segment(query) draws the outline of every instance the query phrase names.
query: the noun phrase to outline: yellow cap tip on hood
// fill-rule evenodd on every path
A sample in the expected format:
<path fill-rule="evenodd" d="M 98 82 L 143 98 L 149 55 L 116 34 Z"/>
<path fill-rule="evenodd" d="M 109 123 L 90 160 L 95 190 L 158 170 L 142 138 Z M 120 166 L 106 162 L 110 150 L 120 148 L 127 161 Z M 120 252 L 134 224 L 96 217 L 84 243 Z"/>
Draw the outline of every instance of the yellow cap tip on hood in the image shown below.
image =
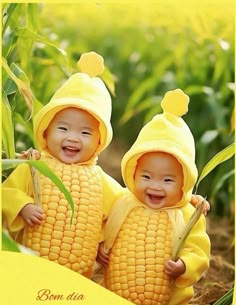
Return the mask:
<path fill-rule="evenodd" d="M 162 107 L 164 113 L 169 113 L 180 117 L 187 113 L 188 111 L 189 97 L 180 89 L 175 89 L 177 90 L 168 91 L 165 95 L 161 103 L 161 107 Z"/>
<path fill-rule="evenodd" d="M 77 63 L 77 65 L 79 69 L 82 73 L 84 73 L 88 74 L 91 78 L 99 75 L 103 73 L 104 69 L 104 62 L 103 57 L 98 54 L 95 52 L 90 52 L 86 53 L 83 53 Z"/>

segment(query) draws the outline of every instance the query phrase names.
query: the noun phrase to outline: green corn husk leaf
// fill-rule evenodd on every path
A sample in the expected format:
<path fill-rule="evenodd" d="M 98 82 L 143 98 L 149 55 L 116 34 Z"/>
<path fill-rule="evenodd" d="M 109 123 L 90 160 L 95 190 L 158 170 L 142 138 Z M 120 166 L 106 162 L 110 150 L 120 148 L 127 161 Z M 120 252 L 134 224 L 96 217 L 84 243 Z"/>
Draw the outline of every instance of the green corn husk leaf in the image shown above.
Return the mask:
<path fill-rule="evenodd" d="M 4 251 L 18 252 L 32 255 L 37 256 L 38 256 L 38 253 L 35 251 L 22 245 L 18 243 L 9 235 L 8 231 L 4 229 L 2 232 L 2 248 L 0 248 Z"/>
<path fill-rule="evenodd" d="M 3 12 L 5 18 L 3 18 L 4 22 L 3 23 L 2 31 L 2 35 L 4 34 L 7 27 L 11 20 L 11 17 L 15 10 L 18 4 L 17 3 L 13 3 L 11 4 L 5 4 L 5 6 L 7 5 L 7 9 L 4 11 Z"/>
<path fill-rule="evenodd" d="M 196 224 L 203 212 L 204 208 L 205 199 L 202 200 L 202 201 L 197 204 L 194 212 L 182 231 L 181 235 L 178 239 L 173 246 L 173 250 L 171 259 L 175 261 L 177 260 L 180 252 L 191 230 L 195 224 Z"/>
<path fill-rule="evenodd" d="M 24 81 L 16 76 L 8 65 L 6 59 L 4 58 L 2 58 L 2 65 L 4 69 L 8 75 L 15 83 L 20 93 L 23 95 L 27 105 L 29 108 L 31 112 L 32 110 L 33 98 L 33 94 L 28 84 L 24 79 Z"/>
<path fill-rule="evenodd" d="M 17 244 L 9 237 L 8 236 L 3 230 L 2 233 L 2 248 L 1 250 L 5 251 L 20 252 L 20 249 L 19 249 Z"/>
<path fill-rule="evenodd" d="M 15 156 L 14 133 L 14 129 L 12 119 L 12 115 L 10 105 L 8 101 L 7 97 L 3 89 L 2 91 L 2 140 L 3 146 L 5 150 L 6 156 L 8 158 L 14 158 Z"/>
<path fill-rule="evenodd" d="M 233 168 L 232 170 L 228 172 L 222 176 L 221 175 L 221 179 L 214 185 L 212 192 L 212 196 L 213 198 L 222 186 L 223 186 L 224 182 L 232 176 L 234 176 L 235 172 L 235 171 Z"/>
<path fill-rule="evenodd" d="M 41 109 L 43 105 L 40 103 L 34 95 L 30 87 L 30 82 L 28 78 L 22 69 L 14 63 L 11 64 L 11 67 L 9 67 L 5 58 L 3 56 L 2 61 L 2 65 L 4 69 L 7 73 L 9 77 L 5 85 L 10 94 L 11 93 L 15 91 L 14 86 L 12 83 L 13 81 L 19 91 L 23 96 L 25 100 L 27 105 L 33 116 Z"/>
<path fill-rule="evenodd" d="M 196 191 L 197 193 L 197 189 L 200 183 L 216 166 L 229 159 L 235 154 L 235 143 L 232 143 L 232 144 L 228 146 L 224 149 L 215 155 L 205 166 L 202 171 L 201 175 L 200 175 L 196 184 Z"/>
<path fill-rule="evenodd" d="M 235 304 L 231 302 L 233 302 L 234 288 L 234 287 L 232 288 L 223 296 L 212 305 L 228 305 Z"/>
<path fill-rule="evenodd" d="M 52 42 L 51 40 L 44 37 L 38 34 L 37 33 L 26 28 L 16 28 L 15 30 L 15 34 L 19 37 L 23 39 L 31 39 L 31 40 L 43 43 L 47 45 L 49 45 L 55 48 L 66 58 L 67 58 L 67 54 L 64 50 L 60 48 L 59 44 L 55 42 Z"/>
<path fill-rule="evenodd" d="M 71 222 L 74 215 L 74 204 L 72 198 L 70 194 L 62 182 L 51 170 L 46 163 L 40 160 L 34 161 L 36 160 L 29 160 L 9 159 L 6 159 L 2 160 L 2 170 L 6 170 L 7 169 L 18 166 L 18 165 L 23 163 L 27 163 L 31 166 L 35 167 L 37 170 L 50 179 L 51 179 L 64 195 L 70 205 L 72 211 Z"/>

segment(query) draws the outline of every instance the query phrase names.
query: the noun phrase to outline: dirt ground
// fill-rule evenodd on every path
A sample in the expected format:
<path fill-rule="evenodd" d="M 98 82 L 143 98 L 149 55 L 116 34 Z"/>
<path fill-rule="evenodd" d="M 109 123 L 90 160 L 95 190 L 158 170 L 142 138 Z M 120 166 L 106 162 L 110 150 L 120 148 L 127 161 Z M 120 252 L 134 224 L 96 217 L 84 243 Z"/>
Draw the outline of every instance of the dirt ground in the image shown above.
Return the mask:
<path fill-rule="evenodd" d="M 194 286 L 195 294 L 190 304 L 193 305 L 211 305 L 215 302 L 234 286 L 234 232 L 234 224 L 230 223 L 228 219 L 214 219 L 209 212 L 207 219 L 208 228 L 207 230 L 210 237 L 212 246 L 211 251 L 210 267 L 209 268 L 202 277 L 200 281 Z M 122 156 L 125 152 L 125 148 L 123 148 L 117 143 L 113 142 L 99 158 L 99 162 L 105 171 L 120 182 L 122 181 L 120 173 L 120 164 Z M 101 277 L 98 273 L 96 280 L 101 283 Z"/>
<path fill-rule="evenodd" d="M 234 225 L 229 223 L 228 219 L 222 219 L 212 220 L 208 215 L 208 231 L 211 241 L 212 246 L 211 250 L 211 254 L 210 267 L 200 280 L 195 286 L 195 294 L 193 299 L 190 304 L 195 305 L 212 305 L 217 300 L 224 295 L 228 290 L 234 286 Z"/>

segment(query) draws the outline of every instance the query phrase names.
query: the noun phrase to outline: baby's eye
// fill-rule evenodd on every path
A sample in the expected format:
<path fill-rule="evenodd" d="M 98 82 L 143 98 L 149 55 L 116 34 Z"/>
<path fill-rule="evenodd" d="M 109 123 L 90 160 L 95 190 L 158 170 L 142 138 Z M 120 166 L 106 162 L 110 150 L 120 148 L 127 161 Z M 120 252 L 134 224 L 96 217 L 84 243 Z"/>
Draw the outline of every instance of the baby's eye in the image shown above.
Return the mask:
<path fill-rule="evenodd" d="M 58 129 L 60 130 L 67 131 L 67 128 L 65 127 L 59 126 Z"/>
<path fill-rule="evenodd" d="M 146 175 L 142 175 L 141 177 L 148 180 L 149 178 L 150 180 L 150 176 Z"/>
<path fill-rule="evenodd" d="M 88 131 L 83 131 L 82 134 L 87 135 L 92 135 L 92 133 Z"/>
<path fill-rule="evenodd" d="M 167 182 L 173 182 L 174 180 L 170 178 L 165 178 L 164 181 Z"/>

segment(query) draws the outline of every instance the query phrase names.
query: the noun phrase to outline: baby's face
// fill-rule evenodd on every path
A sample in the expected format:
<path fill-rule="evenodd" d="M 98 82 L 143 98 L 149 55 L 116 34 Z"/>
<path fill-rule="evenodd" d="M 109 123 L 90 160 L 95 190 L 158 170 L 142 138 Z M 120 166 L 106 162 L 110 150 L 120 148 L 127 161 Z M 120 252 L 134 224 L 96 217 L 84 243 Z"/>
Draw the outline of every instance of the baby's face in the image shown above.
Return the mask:
<path fill-rule="evenodd" d="M 169 154 L 162 152 L 151 152 L 143 155 L 138 161 L 134 177 L 134 194 L 140 201 L 144 203 L 148 206 L 154 209 L 159 209 L 165 207 L 173 206 L 181 200 L 182 196 L 183 178 L 183 174 L 182 167 L 175 157 Z"/>
<path fill-rule="evenodd" d="M 92 115 L 85 111 L 81 109 L 71 107 L 64 109 L 57 113 L 53 119 L 50 123 L 44 135 L 47 142 L 47 146 L 49 153 L 62 162 L 68 164 L 77 163 L 81 163 L 87 161 L 94 156 L 99 144 L 100 135 L 99 130 L 99 123 Z"/>

